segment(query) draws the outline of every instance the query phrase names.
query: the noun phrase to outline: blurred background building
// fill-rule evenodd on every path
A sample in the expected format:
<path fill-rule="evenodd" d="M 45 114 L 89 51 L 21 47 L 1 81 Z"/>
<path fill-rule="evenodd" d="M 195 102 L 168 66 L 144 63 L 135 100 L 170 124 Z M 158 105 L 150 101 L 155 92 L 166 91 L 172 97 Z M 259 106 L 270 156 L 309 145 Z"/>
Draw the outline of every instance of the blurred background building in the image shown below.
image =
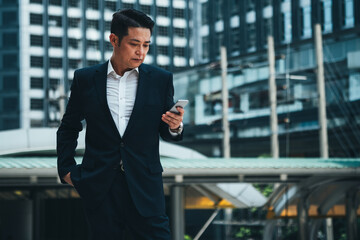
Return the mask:
<path fill-rule="evenodd" d="M 316 79 L 316 65 L 313 24 L 321 23 L 323 41 L 329 144 L 329 155 L 333 157 L 358 157 L 360 153 L 360 114 L 359 110 L 360 88 L 360 0 L 261 0 L 225 1 L 203 0 L 194 2 L 194 9 L 197 13 L 194 19 L 194 29 L 193 33 L 194 45 L 193 51 L 196 67 L 175 74 L 176 98 L 190 99 L 190 106 L 187 107 L 185 141 L 181 143 L 196 149 L 209 156 L 222 156 L 221 142 L 222 128 L 221 72 L 219 68 L 219 47 L 223 45 L 227 47 L 228 66 L 229 114 L 231 142 L 231 156 L 255 157 L 270 155 L 270 133 L 269 114 L 270 116 L 268 85 L 269 71 L 267 51 L 267 35 L 273 35 L 275 42 L 278 127 L 281 157 L 295 156 L 316 157 L 320 156 L 319 150 L 318 131 L 319 127 L 317 110 L 318 102 Z"/>

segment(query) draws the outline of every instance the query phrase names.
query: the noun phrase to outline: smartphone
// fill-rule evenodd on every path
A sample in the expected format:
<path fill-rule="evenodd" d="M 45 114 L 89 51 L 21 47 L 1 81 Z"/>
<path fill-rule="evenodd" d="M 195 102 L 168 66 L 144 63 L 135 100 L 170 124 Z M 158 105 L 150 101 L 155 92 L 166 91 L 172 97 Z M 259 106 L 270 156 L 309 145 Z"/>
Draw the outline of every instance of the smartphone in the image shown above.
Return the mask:
<path fill-rule="evenodd" d="M 180 107 L 184 108 L 188 103 L 188 100 L 185 100 L 179 99 L 169 111 L 173 113 L 179 114 L 178 109 L 177 111 L 176 107 Z"/>

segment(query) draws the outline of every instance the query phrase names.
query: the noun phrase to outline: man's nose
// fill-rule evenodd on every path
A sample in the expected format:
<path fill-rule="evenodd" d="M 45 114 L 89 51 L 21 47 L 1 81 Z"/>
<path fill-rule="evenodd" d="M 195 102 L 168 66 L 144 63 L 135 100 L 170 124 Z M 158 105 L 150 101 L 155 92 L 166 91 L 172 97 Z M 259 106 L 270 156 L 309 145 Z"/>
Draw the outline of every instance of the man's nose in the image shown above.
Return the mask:
<path fill-rule="evenodd" d="M 144 48 L 140 47 L 136 50 L 136 54 L 138 55 L 142 55 L 144 50 L 142 49 Z"/>

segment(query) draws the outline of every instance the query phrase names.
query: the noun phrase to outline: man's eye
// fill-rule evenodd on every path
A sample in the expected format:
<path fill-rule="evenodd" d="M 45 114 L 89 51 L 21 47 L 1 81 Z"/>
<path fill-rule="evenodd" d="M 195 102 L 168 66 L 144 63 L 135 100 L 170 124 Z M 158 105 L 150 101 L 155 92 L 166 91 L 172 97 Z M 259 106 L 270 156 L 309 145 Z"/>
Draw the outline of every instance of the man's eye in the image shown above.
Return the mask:
<path fill-rule="evenodd" d="M 130 45 L 135 46 L 136 46 L 138 45 L 134 43 L 130 43 Z"/>
<path fill-rule="evenodd" d="M 148 48 L 150 46 L 148 45 L 142 45 L 146 48 Z"/>

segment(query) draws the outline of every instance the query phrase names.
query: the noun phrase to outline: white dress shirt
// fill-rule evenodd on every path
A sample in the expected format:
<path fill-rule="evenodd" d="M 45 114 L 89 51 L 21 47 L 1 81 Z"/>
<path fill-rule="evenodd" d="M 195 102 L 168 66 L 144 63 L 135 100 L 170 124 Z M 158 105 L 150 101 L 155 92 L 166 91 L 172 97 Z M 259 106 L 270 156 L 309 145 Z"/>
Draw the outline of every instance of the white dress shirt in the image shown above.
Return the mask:
<path fill-rule="evenodd" d="M 132 112 L 134 106 L 136 95 L 139 75 L 138 68 L 133 69 L 129 71 L 125 72 L 123 76 L 118 75 L 114 70 L 110 60 L 109 59 L 107 74 L 107 86 L 106 90 L 107 92 L 107 100 L 110 111 L 117 128 L 121 136 L 123 136 Z"/>
<path fill-rule="evenodd" d="M 134 106 L 136 96 L 139 74 L 139 69 L 137 68 L 125 72 L 123 76 L 118 75 L 114 70 L 110 60 L 108 61 L 107 80 L 107 85 L 106 89 L 107 93 L 107 100 L 110 111 L 117 128 L 122 137 L 127 126 Z M 169 131 L 172 136 L 176 136 L 181 133 L 175 133 L 171 132 L 169 127 Z"/>

